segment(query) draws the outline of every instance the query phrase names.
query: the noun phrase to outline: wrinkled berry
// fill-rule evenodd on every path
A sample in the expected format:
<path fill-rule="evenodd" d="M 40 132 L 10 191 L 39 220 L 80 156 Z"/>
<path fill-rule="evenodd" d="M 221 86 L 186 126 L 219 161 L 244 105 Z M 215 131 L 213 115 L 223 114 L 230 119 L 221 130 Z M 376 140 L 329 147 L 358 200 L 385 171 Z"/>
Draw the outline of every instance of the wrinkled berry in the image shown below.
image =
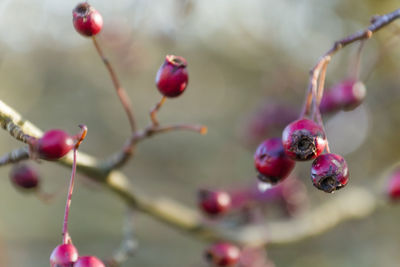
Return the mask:
<path fill-rule="evenodd" d="M 391 200 L 399 200 L 400 198 L 400 169 L 396 169 L 391 175 L 388 184 L 387 189 L 387 193 Z"/>
<path fill-rule="evenodd" d="M 239 260 L 240 256 L 240 249 L 232 244 L 225 242 L 220 242 L 222 243 L 217 243 L 212 245 L 211 247 L 206 250 L 205 254 L 206 258 L 210 263 L 215 265 L 216 266 L 222 266 L 226 267 L 235 266 Z"/>
<path fill-rule="evenodd" d="M 37 188 L 37 187 L 39 183 L 39 175 L 36 170 L 35 168 L 34 168 L 30 165 L 23 163 L 18 163 L 20 164 L 15 164 L 11 170 L 9 175 L 12 182 L 17 188 L 28 189 L 32 189 Z"/>
<path fill-rule="evenodd" d="M 78 261 L 72 266 L 74 267 L 105 267 L 105 265 L 101 260 L 94 256 L 81 256 L 83 257 L 79 257 Z"/>
<path fill-rule="evenodd" d="M 288 156 L 294 160 L 303 161 L 310 160 L 315 158 L 322 153 L 325 148 L 327 142 L 325 134 L 321 126 L 320 126 L 313 121 L 308 119 L 301 119 L 293 122 L 286 126 L 283 132 L 282 141 L 285 152 Z"/>
<path fill-rule="evenodd" d="M 77 32 L 84 36 L 93 36 L 97 34 L 101 31 L 103 24 L 103 20 L 101 15 L 99 12 L 86 2 L 77 5 L 73 10 L 73 24 Z"/>
<path fill-rule="evenodd" d="M 78 260 L 78 252 L 76 248 L 71 244 L 61 244 L 56 247 L 53 251 L 50 257 L 50 266 L 53 267 L 72 267 L 74 263 Z"/>
<path fill-rule="evenodd" d="M 348 111 L 348 110 L 352 110 L 359 106 L 365 98 L 366 94 L 366 90 L 365 86 L 361 81 L 357 81 L 353 79 L 349 79 L 343 81 L 335 86 L 325 93 L 323 97 L 321 102 L 320 107 L 321 112 L 330 112 L 340 110 L 340 109 Z"/>
<path fill-rule="evenodd" d="M 72 137 L 62 130 L 55 129 L 46 132 L 37 142 L 37 150 L 41 158 L 49 160 L 56 160 L 66 155 L 74 146 L 74 141 Z"/>
<path fill-rule="evenodd" d="M 314 186 L 319 189 L 328 193 L 331 193 L 344 187 L 348 183 L 349 173 L 347 164 L 343 157 L 336 154 L 331 153 L 325 154 L 319 156 L 313 161 L 311 171 L 311 178 Z"/>
<path fill-rule="evenodd" d="M 295 166 L 295 162 L 286 155 L 283 147 L 281 138 L 272 138 L 267 140 L 260 144 L 256 151 L 254 156 L 255 166 L 259 174 L 259 179 L 264 182 L 275 184 L 281 181 L 287 177 Z"/>
<path fill-rule="evenodd" d="M 188 73 L 186 67 L 188 62 L 183 57 L 171 55 L 167 55 L 165 60 L 159 69 L 156 76 L 156 83 L 157 87 L 161 94 L 167 97 L 176 97 L 182 94 L 186 88 L 188 83 Z"/>
<path fill-rule="evenodd" d="M 199 191 L 199 206 L 204 213 L 213 216 L 219 215 L 224 213 L 228 211 L 231 205 L 231 199 L 230 195 L 226 192 L 222 191 L 218 191 L 204 190 L 204 189 Z"/>

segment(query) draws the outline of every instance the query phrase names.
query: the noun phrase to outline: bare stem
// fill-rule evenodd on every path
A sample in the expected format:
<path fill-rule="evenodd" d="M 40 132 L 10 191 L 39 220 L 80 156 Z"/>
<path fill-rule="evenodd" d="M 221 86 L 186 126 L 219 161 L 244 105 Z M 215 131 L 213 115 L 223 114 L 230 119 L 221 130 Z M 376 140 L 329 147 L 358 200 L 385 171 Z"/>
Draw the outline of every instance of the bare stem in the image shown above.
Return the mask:
<path fill-rule="evenodd" d="M 164 95 L 161 100 L 150 110 L 150 116 L 153 126 L 155 127 L 159 126 L 159 123 L 157 119 L 157 113 L 163 105 L 165 102 L 167 98 Z"/>
<path fill-rule="evenodd" d="M 134 117 L 130 100 L 125 90 L 121 85 L 115 71 L 114 70 L 110 62 L 105 56 L 95 36 L 92 36 L 93 43 L 97 51 L 108 71 L 118 96 L 124 108 L 128 118 L 132 132 L 135 132 L 136 128 L 135 118 Z"/>

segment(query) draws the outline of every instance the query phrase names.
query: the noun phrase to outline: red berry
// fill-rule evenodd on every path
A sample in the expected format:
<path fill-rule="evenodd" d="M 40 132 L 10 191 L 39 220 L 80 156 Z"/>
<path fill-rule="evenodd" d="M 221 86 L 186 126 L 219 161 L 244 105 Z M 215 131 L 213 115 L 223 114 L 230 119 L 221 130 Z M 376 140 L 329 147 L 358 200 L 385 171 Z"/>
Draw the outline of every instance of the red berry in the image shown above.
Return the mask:
<path fill-rule="evenodd" d="M 222 266 L 226 267 L 235 266 L 239 260 L 240 256 L 240 249 L 237 247 L 229 243 L 223 242 L 219 243 L 217 243 L 212 245 L 211 247 L 207 249 L 205 254 L 206 258 L 208 261 L 216 266 Z"/>
<path fill-rule="evenodd" d="M 291 123 L 284 129 L 282 137 L 283 146 L 286 154 L 291 158 L 295 160 L 302 161 L 310 160 L 315 158 L 323 152 L 327 143 L 326 137 L 322 127 L 317 124 L 313 121 L 308 119 L 301 119 Z"/>
<path fill-rule="evenodd" d="M 256 151 L 254 156 L 255 166 L 259 174 L 259 179 L 264 182 L 275 184 L 281 181 L 287 177 L 295 166 L 295 162 L 286 155 L 284 151 L 281 138 L 272 138 L 267 140 L 260 144 Z"/>
<path fill-rule="evenodd" d="M 343 157 L 336 154 L 330 153 L 321 155 L 314 160 L 312 164 L 311 173 L 312 182 L 315 187 L 328 193 L 331 193 L 344 187 L 348 183 L 349 173 L 347 164 Z"/>
<path fill-rule="evenodd" d="M 73 17 L 73 24 L 77 32 L 83 35 L 88 37 L 93 36 L 97 34 L 101 31 L 103 24 L 103 20 L 101 15 L 99 12 L 86 2 L 78 4 L 72 11 Z"/>
<path fill-rule="evenodd" d="M 165 60 L 159 69 L 156 76 L 156 83 L 157 87 L 161 94 L 167 97 L 176 97 L 182 94 L 186 88 L 188 83 L 188 73 L 186 67 L 188 62 L 183 57 L 171 55 L 167 55 Z"/>
<path fill-rule="evenodd" d="M 222 214 L 226 212 L 227 212 L 231 205 L 231 199 L 230 195 L 226 192 L 222 191 L 200 190 L 199 193 L 199 205 L 203 212 L 209 215 L 214 216 Z"/>
<path fill-rule="evenodd" d="M 37 187 L 39 183 L 39 176 L 36 170 L 31 166 L 27 164 L 21 163 L 17 164 L 15 164 L 11 170 L 10 175 L 9 175 L 12 182 L 17 188 L 30 189 L 38 188 Z"/>
<path fill-rule="evenodd" d="M 399 200 L 400 198 L 400 169 L 398 169 L 391 174 L 387 188 L 387 193 L 389 197 L 393 200 Z"/>
<path fill-rule="evenodd" d="M 54 129 L 46 132 L 43 137 L 38 140 L 37 147 L 38 152 L 41 158 L 49 160 L 55 160 L 60 158 L 66 155 L 74 146 L 74 141 L 72 137 L 63 131 L 58 129 Z"/>
<path fill-rule="evenodd" d="M 78 260 L 73 266 L 74 267 L 105 267 L 105 264 L 95 256 L 80 256 Z"/>
<path fill-rule="evenodd" d="M 325 93 L 320 106 L 321 112 L 328 112 L 335 111 L 340 109 L 347 110 L 352 110 L 361 104 L 364 99 L 366 95 L 366 90 L 365 85 L 361 82 L 353 79 L 349 79 L 343 81 L 335 86 L 330 90 L 326 93 Z"/>
<path fill-rule="evenodd" d="M 76 248 L 71 244 L 61 244 L 54 249 L 50 257 L 50 266 L 53 267 L 72 267 L 74 263 L 78 260 L 78 252 Z"/>

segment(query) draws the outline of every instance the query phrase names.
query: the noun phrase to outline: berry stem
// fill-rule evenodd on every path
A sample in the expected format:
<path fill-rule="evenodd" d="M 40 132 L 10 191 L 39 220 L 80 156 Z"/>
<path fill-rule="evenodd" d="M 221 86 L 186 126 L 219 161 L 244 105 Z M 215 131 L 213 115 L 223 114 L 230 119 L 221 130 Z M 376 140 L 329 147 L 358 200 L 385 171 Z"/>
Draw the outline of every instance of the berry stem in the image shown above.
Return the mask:
<path fill-rule="evenodd" d="M 132 132 L 135 132 L 136 128 L 135 118 L 134 117 L 130 100 L 125 90 L 121 85 L 115 71 L 110 62 L 105 56 L 95 36 L 92 36 L 93 43 L 96 49 L 104 64 L 108 71 L 111 78 L 117 94 L 124 108 L 128 118 Z"/>
<path fill-rule="evenodd" d="M 65 244 L 69 243 L 70 239 L 70 237 L 68 233 L 68 221 L 70 208 L 73 191 L 74 187 L 74 183 L 76 171 L 76 163 L 77 149 L 76 146 L 73 150 L 73 161 L 71 177 L 69 187 L 67 199 L 65 208 L 65 212 L 63 226 L 62 234 L 63 238 L 63 244 Z"/>
<path fill-rule="evenodd" d="M 167 96 L 163 96 L 161 100 L 150 110 L 150 116 L 152 123 L 153 127 L 158 127 L 159 125 L 159 123 L 156 116 L 157 116 L 157 112 L 158 112 L 165 102 L 167 98 L 165 97 Z"/>
<path fill-rule="evenodd" d="M 360 43 L 359 47 L 358 47 L 354 62 L 354 64 L 353 68 L 355 68 L 350 72 L 352 72 L 351 76 L 354 80 L 358 81 L 360 76 L 361 57 L 362 51 L 364 47 L 365 43 L 365 40 L 362 40 Z"/>

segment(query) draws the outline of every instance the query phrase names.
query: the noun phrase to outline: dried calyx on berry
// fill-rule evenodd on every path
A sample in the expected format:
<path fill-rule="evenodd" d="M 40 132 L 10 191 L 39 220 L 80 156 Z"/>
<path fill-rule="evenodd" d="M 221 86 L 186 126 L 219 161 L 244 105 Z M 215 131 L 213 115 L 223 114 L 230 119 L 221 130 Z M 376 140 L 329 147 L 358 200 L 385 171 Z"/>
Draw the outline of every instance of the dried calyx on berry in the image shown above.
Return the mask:
<path fill-rule="evenodd" d="M 322 153 L 327 143 L 326 136 L 321 126 L 317 124 L 313 121 L 308 119 L 301 119 L 293 122 L 286 126 L 283 132 L 282 141 L 285 152 L 288 156 L 294 160 L 303 161 L 314 159 Z"/>
<path fill-rule="evenodd" d="M 238 262 L 240 257 L 240 249 L 236 246 L 230 243 L 226 242 L 219 242 L 221 243 L 216 243 L 214 244 L 206 250 L 205 255 L 206 258 L 208 262 L 216 266 L 227 267 L 235 266 Z"/>
<path fill-rule="evenodd" d="M 101 260 L 94 256 L 81 256 L 76 262 L 73 266 L 76 267 L 105 267 L 105 265 Z"/>
<path fill-rule="evenodd" d="M 324 95 L 321 101 L 320 108 L 321 112 L 332 112 L 337 111 L 341 109 L 346 111 L 353 110 L 361 104 L 365 98 L 366 94 L 366 89 L 364 84 L 360 81 L 352 79 L 348 79 L 341 82 L 333 87 L 328 91 Z"/>
<path fill-rule="evenodd" d="M 77 32 L 84 36 L 88 37 L 93 36 L 97 34 L 101 31 L 103 24 L 103 20 L 101 14 L 89 4 L 86 1 L 77 5 L 73 10 L 73 24 Z"/>
<path fill-rule="evenodd" d="M 231 198 L 229 194 L 227 192 L 219 190 L 211 190 L 201 189 L 198 194 L 199 198 L 199 206 L 204 213 L 211 216 L 215 216 L 220 215 L 227 212 L 230 209 L 231 205 Z"/>
<path fill-rule="evenodd" d="M 18 163 L 13 166 L 10 172 L 9 176 L 11 180 L 11 181 L 18 189 L 29 190 L 34 190 L 38 188 L 39 184 L 39 175 L 36 169 L 32 166 L 28 164 L 24 163 Z"/>
<path fill-rule="evenodd" d="M 178 56 L 171 55 L 167 55 L 164 62 L 159 69 L 156 76 L 156 85 L 161 94 L 169 98 L 176 97 L 182 94 L 187 87 L 188 81 L 187 62 L 185 58 Z"/>
<path fill-rule="evenodd" d="M 331 193 L 344 187 L 348 183 L 349 173 L 347 164 L 343 157 L 339 155 L 331 153 L 323 154 L 316 158 L 312 164 L 311 173 L 311 178 L 314 186 L 319 189 L 328 193 Z"/>
<path fill-rule="evenodd" d="M 74 245 L 70 244 L 61 244 L 56 247 L 53 251 L 50 257 L 50 266 L 53 267 L 71 267 L 78 259 L 78 255 L 79 257 L 78 251 Z"/>
<path fill-rule="evenodd" d="M 396 201 L 400 200 L 400 169 L 397 169 L 393 171 L 390 176 L 387 187 L 387 193 L 388 197 L 392 200 L 396 200 Z"/>
<path fill-rule="evenodd" d="M 293 169 L 296 163 L 286 155 L 283 147 L 281 138 L 272 138 L 267 140 L 260 144 L 255 153 L 254 158 L 255 166 L 259 174 L 258 176 L 261 181 L 266 182 L 271 184 L 275 184 L 281 181 L 287 177 Z"/>

